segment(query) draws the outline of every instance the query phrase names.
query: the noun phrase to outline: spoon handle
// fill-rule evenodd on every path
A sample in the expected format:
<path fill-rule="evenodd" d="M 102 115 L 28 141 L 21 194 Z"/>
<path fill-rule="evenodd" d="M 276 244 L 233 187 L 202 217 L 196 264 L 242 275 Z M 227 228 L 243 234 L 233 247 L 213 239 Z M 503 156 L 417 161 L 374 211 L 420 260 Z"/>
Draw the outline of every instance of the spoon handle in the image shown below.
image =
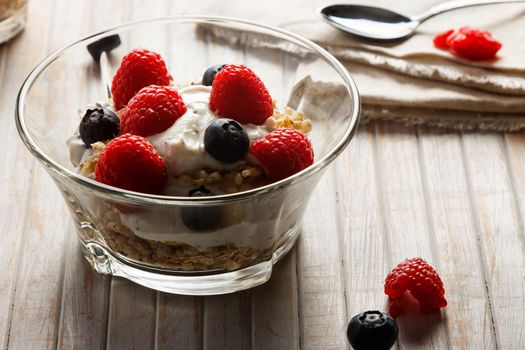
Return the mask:
<path fill-rule="evenodd" d="M 476 6 L 480 5 L 493 4 L 504 3 L 525 2 L 524 0 L 454 0 L 452 1 L 446 2 L 435 6 L 429 9 L 429 10 L 422 14 L 411 17 L 411 19 L 420 22 L 422 22 L 434 16 L 447 11 L 464 7 Z"/>

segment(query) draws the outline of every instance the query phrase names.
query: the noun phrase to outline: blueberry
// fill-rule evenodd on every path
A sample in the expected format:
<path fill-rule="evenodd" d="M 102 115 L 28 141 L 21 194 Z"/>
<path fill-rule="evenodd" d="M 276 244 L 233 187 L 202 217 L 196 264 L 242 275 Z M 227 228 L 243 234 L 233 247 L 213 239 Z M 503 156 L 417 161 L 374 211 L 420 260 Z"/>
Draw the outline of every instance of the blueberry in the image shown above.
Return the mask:
<path fill-rule="evenodd" d="M 229 163 L 244 159 L 249 149 L 249 139 L 246 131 L 241 124 L 231 119 L 221 118 L 213 121 L 207 128 L 204 135 L 204 145 L 207 152 L 220 162 Z"/>
<path fill-rule="evenodd" d="M 118 34 L 107 36 L 98 40 L 87 45 L 87 49 L 88 51 L 96 62 L 99 62 L 102 52 L 109 52 L 117 47 L 121 44 L 121 40 Z"/>
<path fill-rule="evenodd" d="M 390 316 L 379 311 L 366 311 L 366 312 L 356 315 L 352 318 L 348 326 L 347 333 L 348 338 L 353 348 L 357 350 L 386 350 L 391 348 L 397 339 L 398 333 L 398 328 L 395 320 Z"/>
<path fill-rule="evenodd" d="M 223 68 L 228 64 L 222 64 L 220 65 L 215 65 L 208 68 L 205 72 L 202 79 L 202 84 L 206 86 L 211 86 L 215 77 L 216 74 Z"/>
<path fill-rule="evenodd" d="M 88 148 L 92 144 L 98 141 L 104 141 L 116 137 L 119 133 L 119 119 L 113 111 L 107 107 L 99 107 L 101 108 L 87 109 L 79 125 L 79 132 L 82 139 Z"/>
<path fill-rule="evenodd" d="M 182 221 L 188 228 L 194 231 L 206 231 L 216 228 L 221 218 L 220 207 L 193 207 L 189 206 L 181 208 Z M 201 187 L 191 190 L 188 195 L 191 197 L 198 197 L 213 196 L 214 194 L 202 185 Z"/>

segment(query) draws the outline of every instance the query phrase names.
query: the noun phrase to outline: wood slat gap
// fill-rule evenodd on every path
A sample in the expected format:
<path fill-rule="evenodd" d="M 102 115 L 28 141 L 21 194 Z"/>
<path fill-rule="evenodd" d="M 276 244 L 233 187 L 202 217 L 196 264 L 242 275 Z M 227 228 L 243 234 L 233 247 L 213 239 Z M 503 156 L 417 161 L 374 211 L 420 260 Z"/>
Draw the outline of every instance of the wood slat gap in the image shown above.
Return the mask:
<path fill-rule="evenodd" d="M 465 141 L 463 132 L 460 132 L 461 157 L 465 173 L 466 185 L 468 192 L 468 199 L 469 207 L 473 221 L 473 225 L 475 229 L 478 254 L 482 271 L 485 289 L 484 287 L 490 313 L 490 319 L 492 331 L 494 336 L 495 348 L 499 350 L 499 339 L 496 325 L 491 297 L 491 288 L 490 283 L 487 277 L 487 259 L 484 252 L 482 239 L 481 236 L 481 228 L 479 214 L 476 209 L 475 204 L 475 200 L 473 196 L 472 180 L 472 176 L 467 162 Z"/>
<path fill-rule="evenodd" d="M 379 160 L 380 156 L 379 154 L 378 127 L 378 123 L 374 121 L 373 127 L 374 129 L 372 147 L 372 155 L 374 168 L 376 193 L 378 202 L 380 207 L 381 221 L 383 228 L 383 234 L 384 250 L 387 254 L 386 261 L 389 264 L 386 268 L 387 272 L 393 264 L 393 259 L 391 249 L 390 235 L 388 231 L 389 219 L 387 216 L 387 205 L 384 193 L 383 178 L 381 170 L 380 172 Z M 395 348 L 400 350 L 399 342 L 395 342 Z"/>
<path fill-rule="evenodd" d="M 65 294 L 64 290 L 65 286 L 65 272 L 67 263 L 65 258 L 66 256 L 65 251 L 66 250 L 62 249 L 62 254 L 63 258 L 61 259 L 59 285 L 57 298 L 58 302 L 56 316 L 55 325 L 54 348 L 57 349 L 61 332 L 63 326 L 63 322 L 64 298 Z M 75 232 L 74 224 L 70 221 L 68 228 L 67 233 L 71 232 Z M 68 233 L 64 246 L 68 246 L 68 241 L 72 239 L 71 235 Z"/>
<path fill-rule="evenodd" d="M 346 320 L 350 319 L 348 308 L 347 289 L 349 279 L 348 275 L 350 267 L 348 262 L 346 260 L 346 254 L 344 254 L 344 250 L 345 244 L 342 235 L 344 224 L 342 221 L 342 215 L 336 215 L 336 221 L 335 225 L 338 245 L 337 249 L 338 255 L 338 260 L 341 265 L 341 269 L 339 278 L 343 284 L 344 312 Z M 338 177 L 332 164 L 332 168 L 328 170 L 329 174 L 324 175 L 330 175 L 334 184 L 337 183 Z M 339 204 L 342 199 L 340 191 L 336 187 L 335 192 L 336 196 L 336 204 Z"/>
<path fill-rule="evenodd" d="M 391 243 L 389 231 L 389 219 L 387 214 L 387 205 L 384 193 L 383 178 L 382 173 L 380 170 L 379 161 L 380 157 L 379 153 L 378 128 L 378 122 L 373 123 L 374 132 L 372 135 L 373 140 L 372 145 L 372 154 L 375 176 L 375 184 L 378 202 L 380 207 L 381 221 L 383 227 L 384 243 L 384 249 L 387 254 L 386 262 L 388 263 L 385 270 L 389 271 L 393 264 L 393 260 L 391 248 Z"/>
<path fill-rule="evenodd" d="M 107 298 L 105 308 L 106 306 L 106 320 L 104 337 L 105 341 L 101 341 L 101 347 L 103 344 L 103 349 L 108 349 L 109 339 L 109 332 L 111 320 L 110 316 L 111 310 L 112 284 L 113 286 L 113 276 L 110 275 L 109 277 Z"/>
<path fill-rule="evenodd" d="M 440 262 L 439 255 L 437 252 L 437 248 L 435 223 L 430 206 L 430 196 L 427 171 L 424 160 L 424 152 L 420 135 L 420 127 L 414 127 L 414 132 L 416 136 L 417 144 L 417 150 L 419 169 L 423 194 L 425 210 L 424 210 L 426 219 L 428 232 L 430 236 L 431 251 L 432 259 L 434 266 L 439 271 Z M 446 337 L 447 347 L 452 348 L 451 340 L 449 330 L 448 318 L 444 316 L 443 320 Z M 443 310 L 442 313 L 446 314 L 446 310 Z"/>
<path fill-rule="evenodd" d="M 517 193 L 519 193 L 517 184 L 516 175 L 511 163 L 510 158 L 510 153 L 509 146 L 504 133 L 501 133 L 501 145 L 504 157 L 505 163 L 509 177 L 511 188 L 513 194 L 512 198 L 516 209 L 516 214 L 518 218 L 518 222 L 520 233 L 520 240 L 522 251 L 523 256 L 525 256 L 525 225 L 524 218 L 522 212 L 522 208 Z"/>
<path fill-rule="evenodd" d="M 159 320 L 159 308 L 160 302 L 160 291 L 156 291 L 155 302 L 155 315 L 154 334 L 154 342 L 153 349 L 156 350 L 158 349 L 158 334 L 159 328 L 158 330 Z"/>
<path fill-rule="evenodd" d="M 299 350 L 303 349 L 303 339 L 302 335 L 304 330 L 303 329 L 302 314 L 301 309 L 302 311 L 302 304 L 300 296 L 302 288 L 301 284 L 301 280 L 299 274 L 299 260 L 300 258 L 298 241 L 295 245 L 293 249 L 295 252 L 295 272 L 297 283 L 296 287 L 297 303 L 298 326 L 299 332 L 298 336 L 299 336 L 298 342 Z M 302 239 L 300 236 L 298 240 Z"/>

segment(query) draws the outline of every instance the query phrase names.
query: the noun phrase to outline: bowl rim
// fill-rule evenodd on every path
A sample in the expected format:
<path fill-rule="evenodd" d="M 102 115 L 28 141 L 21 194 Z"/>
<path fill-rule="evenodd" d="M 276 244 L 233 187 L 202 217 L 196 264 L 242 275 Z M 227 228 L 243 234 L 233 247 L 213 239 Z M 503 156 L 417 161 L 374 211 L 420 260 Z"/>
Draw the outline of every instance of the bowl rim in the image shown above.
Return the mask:
<path fill-rule="evenodd" d="M 38 63 L 28 75 L 22 84 L 17 96 L 15 110 L 15 121 L 18 132 L 22 140 L 31 153 L 46 166 L 80 185 L 126 202 L 141 204 L 188 205 L 203 205 L 224 204 L 249 199 L 287 187 L 313 175 L 323 169 L 335 159 L 346 147 L 356 132 L 360 117 L 360 98 L 356 84 L 346 69 L 336 58 L 321 47 L 310 40 L 288 31 L 269 25 L 254 21 L 222 16 L 192 15 L 159 17 L 126 22 L 98 32 L 92 33 L 78 40 L 63 46 L 50 54 Z M 191 197 L 156 195 L 137 192 L 122 189 L 104 184 L 79 174 L 61 165 L 45 153 L 30 136 L 24 117 L 25 113 L 25 100 L 33 84 L 49 65 L 57 59 L 70 48 L 95 37 L 116 34 L 112 32 L 130 29 L 136 26 L 152 23 L 160 24 L 173 22 L 186 23 L 213 23 L 238 24 L 263 29 L 270 33 L 275 32 L 289 40 L 293 39 L 312 50 L 332 66 L 344 81 L 345 87 L 352 98 L 351 119 L 339 141 L 322 158 L 315 161 L 312 165 L 289 177 L 270 184 L 245 191 L 228 194 L 205 197 Z"/>

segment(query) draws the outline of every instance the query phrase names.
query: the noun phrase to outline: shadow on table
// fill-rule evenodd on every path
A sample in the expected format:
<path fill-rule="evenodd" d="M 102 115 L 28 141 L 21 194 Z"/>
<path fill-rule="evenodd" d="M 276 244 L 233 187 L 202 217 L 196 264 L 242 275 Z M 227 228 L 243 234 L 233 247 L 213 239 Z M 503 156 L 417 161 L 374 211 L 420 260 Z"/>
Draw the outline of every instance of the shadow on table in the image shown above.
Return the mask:
<path fill-rule="evenodd" d="M 404 306 L 404 314 L 396 319 L 399 327 L 399 337 L 403 339 L 403 344 L 410 345 L 420 345 L 429 344 L 429 340 L 438 329 L 445 326 L 446 319 L 446 315 L 442 314 L 441 311 L 437 311 L 430 313 L 421 313 L 416 300 L 406 293 L 402 297 L 402 303 Z"/>

